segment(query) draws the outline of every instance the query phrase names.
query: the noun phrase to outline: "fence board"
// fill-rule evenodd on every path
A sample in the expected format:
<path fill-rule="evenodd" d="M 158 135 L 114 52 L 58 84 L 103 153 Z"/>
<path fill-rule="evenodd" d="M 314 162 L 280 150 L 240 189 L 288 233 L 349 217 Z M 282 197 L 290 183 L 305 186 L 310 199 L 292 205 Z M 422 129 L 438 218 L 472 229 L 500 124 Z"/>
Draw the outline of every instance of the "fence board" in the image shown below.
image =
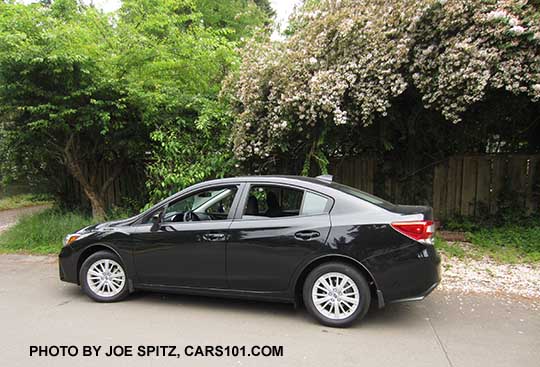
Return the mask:
<path fill-rule="evenodd" d="M 492 161 L 491 157 L 487 156 L 479 156 L 478 159 L 478 167 L 476 179 L 476 197 L 475 210 L 473 215 L 479 215 L 486 214 L 489 210 L 491 199 L 491 184 L 492 174 L 491 169 Z"/>
<path fill-rule="evenodd" d="M 455 214 L 455 200 L 456 194 L 457 166 L 456 159 L 450 158 L 448 163 L 449 167 L 448 169 L 447 196 L 446 200 L 447 212 L 447 216 L 451 216 Z"/>
<path fill-rule="evenodd" d="M 476 203 L 476 199 L 477 169 L 477 161 L 476 157 L 463 157 L 462 164 L 461 196 L 460 201 L 460 214 L 467 216 L 474 215 Z"/>
<path fill-rule="evenodd" d="M 492 175 L 491 196 L 490 207 L 489 209 L 491 214 L 495 214 L 498 210 L 498 198 L 501 192 L 504 185 L 505 178 L 505 174 L 507 163 L 507 159 L 506 155 L 501 157 L 494 157 L 492 163 Z"/>
<path fill-rule="evenodd" d="M 527 182 L 527 186 L 526 197 L 530 199 L 526 203 L 526 211 L 529 215 L 533 212 L 538 212 L 540 209 L 540 156 L 531 156 L 528 163 Z"/>
<path fill-rule="evenodd" d="M 527 166 L 528 156 L 511 156 L 509 160 L 508 171 L 510 188 L 511 192 L 515 193 L 516 197 L 520 204 L 520 206 L 524 207 L 526 201 L 525 197 L 527 182 Z"/>
<path fill-rule="evenodd" d="M 433 189 L 433 201 L 434 215 L 438 218 L 445 215 L 445 201 L 446 175 L 447 167 L 444 163 L 435 167 L 434 166 Z"/>

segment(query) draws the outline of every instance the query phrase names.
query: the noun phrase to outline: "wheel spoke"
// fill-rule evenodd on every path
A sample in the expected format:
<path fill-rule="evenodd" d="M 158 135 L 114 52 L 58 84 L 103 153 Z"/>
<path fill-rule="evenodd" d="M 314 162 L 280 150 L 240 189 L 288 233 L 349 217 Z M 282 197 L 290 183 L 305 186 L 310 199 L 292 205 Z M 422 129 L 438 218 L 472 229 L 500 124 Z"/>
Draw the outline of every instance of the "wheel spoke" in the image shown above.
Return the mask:
<path fill-rule="evenodd" d="M 314 302 L 317 304 L 321 304 L 326 302 L 332 299 L 332 297 L 328 296 L 321 298 Z"/>
<path fill-rule="evenodd" d="M 326 278 L 324 278 L 322 283 L 326 288 L 329 291 L 331 291 L 333 287 L 332 286 L 331 282 Z"/>
<path fill-rule="evenodd" d="M 345 314 L 346 313 L 344 308 L 342 308 L 342 302 L 338 301 L 337 304 L 338 310 L 340 315 L 343 314 Z"/>
<path fill-rule="evenodd" d="M 337 319 L 339 316 L 339 312 L 338 307 L 339 303 L 336 301 L 335 300 L 333 304 L 334 310 L 333 312 Z"/>
<path fill-rule="evenodd" d="M 346 302 L 349 302 L 356 305 L 359 302 L 358 299 L 345 296 L 342 296 L 341 299 L 342 300 Z"/>

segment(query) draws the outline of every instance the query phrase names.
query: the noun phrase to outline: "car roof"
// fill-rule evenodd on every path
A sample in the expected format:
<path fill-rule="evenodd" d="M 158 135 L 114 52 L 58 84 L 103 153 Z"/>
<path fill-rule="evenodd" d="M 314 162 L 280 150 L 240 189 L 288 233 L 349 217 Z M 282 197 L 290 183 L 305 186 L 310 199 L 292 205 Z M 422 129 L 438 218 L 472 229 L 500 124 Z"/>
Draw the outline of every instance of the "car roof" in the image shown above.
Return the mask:
<path fill-rule="evenodd" d="M 291 175 L 253 175 L 249 176 L 241 176 L 216 179 L 205 181 L 200 183 L 201 185 L 206 184 L 213 184 L 243 182 L 257 182 L 261 181 L 281 183 L 292 183 L 296 181 L 300 181 L 304 183 L 309 183 L 328 187 L 331 185 L 326 181 L 311 177 Z"/>

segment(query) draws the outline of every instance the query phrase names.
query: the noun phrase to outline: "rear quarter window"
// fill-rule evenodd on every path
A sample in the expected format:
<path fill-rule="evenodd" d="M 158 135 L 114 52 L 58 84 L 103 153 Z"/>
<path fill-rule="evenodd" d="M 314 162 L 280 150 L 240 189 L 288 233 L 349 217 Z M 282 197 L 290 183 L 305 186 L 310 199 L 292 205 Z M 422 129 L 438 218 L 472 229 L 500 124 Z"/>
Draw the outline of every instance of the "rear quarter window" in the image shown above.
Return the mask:
<path fill-rule="evenodd" d="M 301 215 L 314 215 L 321 214 L 325 213 L 325 210 L 328 204 L 328 199 L 320 195 L 305 191 L 301 212 Z"/>
<path fill-rule="evenodd" d="M 345 185 L 333 182 L 329 186 L 337 190 L 353 196 L 357 198 L 368 202 L 372 204 L 387 210 L 392 211 L 396 208 L 396 205 L 374 195 L 367 193 L 355 188 Z"/>

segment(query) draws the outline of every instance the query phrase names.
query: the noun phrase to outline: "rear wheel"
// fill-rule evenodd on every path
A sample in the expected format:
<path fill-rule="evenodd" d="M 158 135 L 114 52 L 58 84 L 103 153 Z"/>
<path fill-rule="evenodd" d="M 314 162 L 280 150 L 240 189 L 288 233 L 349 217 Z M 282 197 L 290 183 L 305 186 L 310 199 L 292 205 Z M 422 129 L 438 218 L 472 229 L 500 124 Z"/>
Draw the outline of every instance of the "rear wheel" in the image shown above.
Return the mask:
<path fill-rule="evenodd" d="M 303 300 L 309 313 L 321 323 L 328 326 L 337 327 L 346 327 L 351 325 L 354 321 L 362 319 L 368 311 L 371 300 L 371 296 L 369 286 L 362 274 L 356 269 L 349 265 L 336 262 L 321 265 L 314 269 L 308 276 L 305 281 L 303 288 Z"/>
<path fill-rule="evenodd" d="M 86 259 L 82 265 L 80 271 L 80 280 L 81 286 L 85 293 L 91 298 L 99 302 L 113 302 L 118 301 L 124 298 L 128 295 L 129 291 L 127 283 L 128 282 L 126 272 L 119 257 L 114 253 L 106 251 L 100 251 L 93 254 Z"/>

